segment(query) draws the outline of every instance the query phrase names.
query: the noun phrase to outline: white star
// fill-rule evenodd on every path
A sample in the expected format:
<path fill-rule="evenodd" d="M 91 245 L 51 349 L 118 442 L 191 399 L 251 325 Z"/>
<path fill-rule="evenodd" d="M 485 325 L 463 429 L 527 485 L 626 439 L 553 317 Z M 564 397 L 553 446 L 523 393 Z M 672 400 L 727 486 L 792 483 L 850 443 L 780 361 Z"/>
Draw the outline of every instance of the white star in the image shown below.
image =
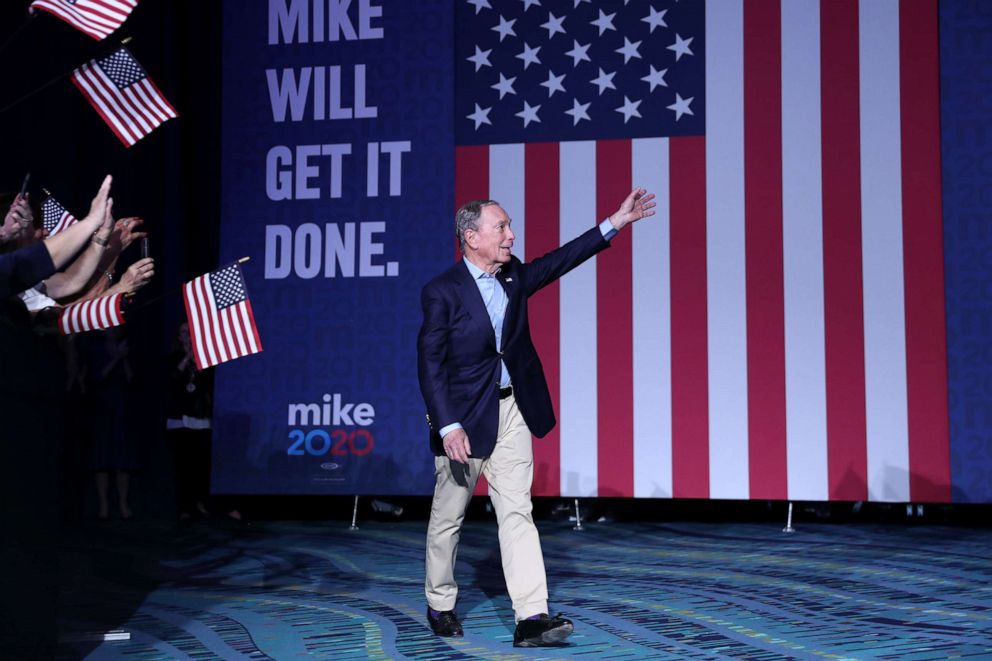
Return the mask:
<path fill-rule="evenodd" d="M 606 88 L 617 89 L 613 83 L 612 80 L 615 75 L 615 72 L 607 74 L 602 68 L 599 68 L 599 76 L 590 81 L 593 84 L 597 85 L 599 88 L 599 94 L 602 95 Z"/>
<path fill-rule="evenodd" d="M 531 63 L 537 64 L 541 64 L 540 59 L 536 56 L 541 47 L 539 46 L 532 49 L 525 41 L 524 46 L 524 50 L 520 53 L 516 55 L 516 57 L 523 60 L 523 64 L 525 71 Z"/>
<path fill-rule="evenodd" d="M 640 78 L 649 84 L 651 93 L 658 86 L 663 86 L 667 87 L 667 83 L 664 79 L 665 74 L 667 73 L 667 69 L 657 70 L 651 65 L 649 65 L 650 71 L 650 75 Z"/>
<path fill-rule="evenodd" d="M 482 108 L 477 104 L 475 104 L 475 111 L 467 116 L 467 118 L 473 120 L 475 123 L 475 131 L 479 128 L 481 124 L 492 124 L 488 117 L 491 107 Z"/>
<path fill-rule="evenodd" d="M 693 54 L 689 47 L 693 39 L 693 36 L 686 40 L 683 40 L 677 32 L 675 43 L 666 48 L 675 52 L 676 61 L 678 61 L 682 55 L 693 55 Z"/>
<path fill-rule="evenodd" d="M 598 18 L 590 23 L 599 27 L 599 37 L 607 30 L 616 30 L 613 24 L 613 18 L 616 14 L 616 12 L 607 15 L 600 9 Z"/>
<path fill-rule="evenodd" d="M 542 0 L 522 0 L 524 3 L 524 7 L 523 11 L 526 12 L 531 6 L 535 5 L 540 6 Z"/>
<path fill-rule="evenodd" d="M 584 2 L 590 2 L 591 4 L 591 0 L 574 0 L 574 2 L 573 9 L 577 7 L 578 7 L 578 5 Z"/>
<path fill-rule="evenodd" d="M 512 77 L 508 79 L 501 73 L 498 74 L 500 79 L 497 84 L 491 85 L 491 88 L 498 90 L 500 93 L 500 100 L 507 94 L 515 94 L 515 91 L 513 87 L 516 77 Z"/>
<path fill-rule="evenodd" d="M 498 32 L 500 36 L 500 42 L 502 42 L 506 36 L 516 36 L 513 26 L 515 19 L 506 20 L 501 14 L 499 17 L 499 24 L 491 28 L 494 31 Z"/>
<path fill-rule="evenodd" d="M 489 55 L 492 51 L 492 49 L 481 51 L 477 45 L 475 47 L 475 55 L 465 58 L 474 63 L 476 72 L 483 66 L 492 66 L 489 60 Z"/>
<path fill-rule="evenodd" d="M 549 40 L 557 33 L 567 34 L 562 25 L 565 18 L 565 16 L 557 17 L 552 13 L 549 12 L 549 20 L 540 26 L 548 30 L 548 38 Z"/>
<path fill-rule="evenodd" d="M 654 8 L 649 6 L 649 15 L 641 20 L 648 23 L 650 27 L 650 33 L 652 33 L 656 27 L 668 27 L 664 19 L 664 15 L 666 14 L 667 10 L 656 11 Z"/>
<path fill-rule="evenodd" d="M 678 93 L 676 93 L 676 101 L 671 105 L 667 106 L 667 109 L 673 110 L 676 114 L 676 122 L 680 119 L 683 114 L 693 115 L 693 113 L 689 107 L 689 104 L 693 101 L 694 97 L 691 97 L 687 99 L 682 99 Z"/>
<path fill-rule="evenodd" d="M 491 8 L 489 0 L 467 0 L 468 3 L 475 6 L 475 11 L 476 15 L 484 8 Z"/>
<path fill-rule="evenodd" d="M 549 70 L 548 77 L 545 82 L 539 84 L 548 88 L 548 96 L 550 97 L 557 91 L 565 92 L 565 89 L 562 84 L 565 74 L 556 77 L 551 70 Z"/>
<path fill-rule="evenodd" d="M 538 119 L 537 113 L 541 106 L 540 104 L 532 107 L 524 100 L 524 106 L 521 112 L 516 113 L 515 116 L 521 117 L 523 119 L 525 129 L 531 121 L 538 123 L 542 120 Z"/>
<path fill-rule="evenodd" d="M 579 61 L 591 61 L 587 53 L 587 52 L 591 44 L 584 45 L 580 45 L 577 40 L 573 40 L 573 49 L 565 53 L 573 58 L 573 67 L 578 65 Z"/>
<path fill-rule="evenodd" d="M 640 59 L 641 57 L 637 50 L 642 42 L 640 41 L 631 43 L 625 35 L 624 40 L 624 47 L 615 50 L 615 52 L 624 54 L 624 65 L 632 58 L 636 58 Z"/>
<path fill-rule="evenodd" d="M 624 116 L 624 123 L 627 123 L 631 116 L 641 118 L 641 115 L 637 109 L 641 102 L 640 100 L 632 101 L 625 95 L 623 105 L 615 109 L 618 112 L 622 113 Z"/>
<path fill-rule="evenodd" d="M 591 103 L 580 104 L 577 99 L 573 99 L 573 106 L 571 110 L 566 110 L 565 113 L 571 115 L 573 118 L 573 126 L 577 125 L 580 120 L 584 120 L 591 121 L 587 111 Z"/>

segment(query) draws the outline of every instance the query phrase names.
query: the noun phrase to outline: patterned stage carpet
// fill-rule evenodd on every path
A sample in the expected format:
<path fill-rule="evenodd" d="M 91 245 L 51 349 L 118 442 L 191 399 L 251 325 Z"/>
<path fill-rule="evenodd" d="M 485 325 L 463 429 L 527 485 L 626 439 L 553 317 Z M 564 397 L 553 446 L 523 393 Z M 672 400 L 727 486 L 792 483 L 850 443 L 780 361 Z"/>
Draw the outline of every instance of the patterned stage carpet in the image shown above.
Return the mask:
<path fill-rule="evenodd" d="M 577 630 L 565 648 L 528 650 L 512 648 L 513 620 L 502 577 L 494 522 L 470 521 L 465 528 L 459 556 L 460 601 L 457 609 L 466 630 L 465 639 L 445 640 L 434 637 L 424 622 L 423 569 L 425 522 L 365 523 L 354 533 L 341 523 L 258 523 L 236 530 L 200 524 L 181 530 L 161 524 L 131 524 L 79 530 L 66 536 L 60 629 L 64 658 L 121 659 L 722 659 L 992 659 L 992 531 L 937 526 L 804 524 L 791 536 L 773 524 L 591 524 L 581 533 L 564 523 L 541 523 L 553 607 L 575 620 Z M 80 642 L 87 634 L 112 629 L 127 630 L 129 641 Z"/>

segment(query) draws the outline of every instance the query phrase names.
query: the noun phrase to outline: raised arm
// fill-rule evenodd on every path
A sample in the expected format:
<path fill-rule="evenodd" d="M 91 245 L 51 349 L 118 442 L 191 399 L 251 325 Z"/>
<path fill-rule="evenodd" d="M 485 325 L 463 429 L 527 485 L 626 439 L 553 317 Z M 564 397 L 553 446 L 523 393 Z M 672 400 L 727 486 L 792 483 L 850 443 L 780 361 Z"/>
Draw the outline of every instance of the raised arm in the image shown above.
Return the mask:
<path fill-rule="evenodd" d="M 63 300 L 76 294 L 90 281 L 110 244 L 110 239 L 113 227 L 112 206 L 112 200 L 108 200 L 105 206 L 103 221 L 98 230 L 93 234 L 87 246 L 70 264 L 65 270 L 57 273 L 46 280 L 46 293 L 51 297 L 57 300 Z"/>
<path fill-rule="evenodd" d="M 44 244 L 54 264 L 56 269 L 60 269 L 73 259 L 76 255 L 91 238 L 94 233 L 103 225 L 107 211 L 107 207 L 110 202 L 109 194 L 112 181 L 112 177 L 108 174 L 91 204 L 90 211 L 84 218 L 70 227 L 47 239 Z"/>

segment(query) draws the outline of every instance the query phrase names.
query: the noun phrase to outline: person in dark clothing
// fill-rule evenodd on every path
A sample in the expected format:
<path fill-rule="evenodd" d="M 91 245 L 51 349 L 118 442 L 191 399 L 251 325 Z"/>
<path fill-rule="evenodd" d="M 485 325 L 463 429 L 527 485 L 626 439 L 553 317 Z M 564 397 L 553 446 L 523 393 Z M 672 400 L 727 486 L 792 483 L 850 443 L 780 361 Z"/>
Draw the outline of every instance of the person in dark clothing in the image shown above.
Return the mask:
<path fill-rule="evenodd" d="M 176 348 L 169 356 L 169 406 L 166 427 L 173 450 L 177 510 L 180 521 L 185 521 L 196 515 L 206 517 L 210 514 L 210 485 L 213 371 L 199 371 L 194 360 L 188 324 L 184 321 L 178 328 Z M 241 516 L 237 509 L 227 509 L 226 516 L 234 520 L 240 520 Z"/>

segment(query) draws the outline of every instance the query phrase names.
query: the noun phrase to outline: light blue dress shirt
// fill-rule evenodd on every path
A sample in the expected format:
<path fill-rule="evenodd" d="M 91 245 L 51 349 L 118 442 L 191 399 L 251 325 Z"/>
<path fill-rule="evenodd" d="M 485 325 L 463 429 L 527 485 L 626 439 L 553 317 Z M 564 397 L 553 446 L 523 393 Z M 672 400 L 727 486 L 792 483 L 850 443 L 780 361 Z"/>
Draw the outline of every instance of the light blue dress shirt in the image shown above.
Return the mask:
<path fill-rule="evenodd" d="M 504 289 L 494 274 L 490 274 L 484 271 L 464 257 L 462 258 L 470 274 L 478 287 L 495 333 L 497 351 L 502 352 L 502 330 L 508 299 Z M 608 218 L 598 225 L 605 240 L 609 241 L 618 233 Z M 504 388 L 511 385 L 510 377 L 506 366 L 501 358 L 501 368 L 500 387 Z M 443 427 L 439 432 L 442 439 L 451 431 L 462 428 L 461 424 L 457 422 Z"/>

